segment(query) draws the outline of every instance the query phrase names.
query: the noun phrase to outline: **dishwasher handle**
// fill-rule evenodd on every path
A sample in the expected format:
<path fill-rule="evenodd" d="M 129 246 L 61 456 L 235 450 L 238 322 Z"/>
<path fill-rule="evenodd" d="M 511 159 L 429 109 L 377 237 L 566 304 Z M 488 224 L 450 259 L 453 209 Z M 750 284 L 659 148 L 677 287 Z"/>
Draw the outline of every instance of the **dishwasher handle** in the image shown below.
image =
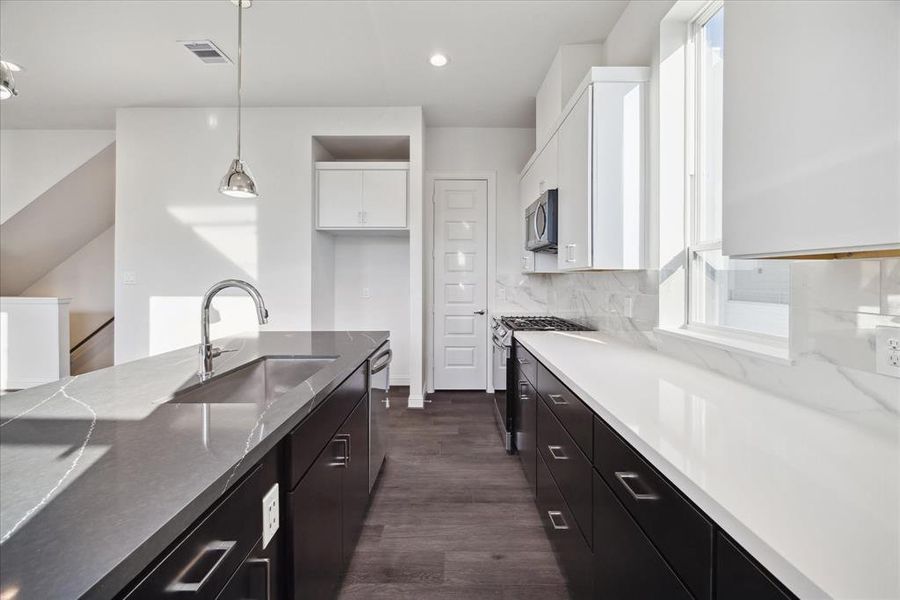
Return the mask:
<path fill-rule="evenodd" d="M 373 375 L 378 373 L 388 367 L 392 360 L 393 355 L 392 350 L 388 348 L 376 356 L 371 362 L 370 374 Z M 378 362 L 381 358 L 385 358 L 384 362 L 378 363 Z"/>

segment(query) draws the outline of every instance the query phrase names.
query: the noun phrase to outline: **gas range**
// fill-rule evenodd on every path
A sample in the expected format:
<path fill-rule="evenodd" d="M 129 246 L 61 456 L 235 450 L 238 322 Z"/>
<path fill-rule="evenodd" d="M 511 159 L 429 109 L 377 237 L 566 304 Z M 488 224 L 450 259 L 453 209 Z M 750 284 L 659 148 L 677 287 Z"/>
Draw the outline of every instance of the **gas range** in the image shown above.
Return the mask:
<path fill-rule="evenodd" d="M 512 332 L 517 331 L 576 331 L 585 330 L 586 328 L 570 321 L 551 316 L 503 316 L 492 318 L 492 336 L 495 347 L 502 349 L 508 349 L 512 343 Z"/>

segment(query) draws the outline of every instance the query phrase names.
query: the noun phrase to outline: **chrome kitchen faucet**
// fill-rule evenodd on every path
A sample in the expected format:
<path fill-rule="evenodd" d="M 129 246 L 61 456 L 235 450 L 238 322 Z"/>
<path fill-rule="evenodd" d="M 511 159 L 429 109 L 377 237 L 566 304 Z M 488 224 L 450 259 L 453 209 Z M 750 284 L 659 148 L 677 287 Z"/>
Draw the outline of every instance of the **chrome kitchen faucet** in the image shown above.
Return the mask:
<path fill-rule="evenodd" d="M 235 279 L 227 279 L 219 282 L 210 287 L 204 295 L 201 306 L 201 343 L 199 348 L 201 359 L 201 367 L 198 373 L 201 382 L 209 379 L 214 374 L 213 359 L 221 355 L 223 350 L 217 347 L 213 347 L 210 341 L 209 326 L 209 312 L 212 300 L 222 290 L 233 287 L 243 290 L 248 293 L 255 303 L 259 325 L 267 324 L 268 312 L 261 294 L 253 285 L 244 281 Z"/>

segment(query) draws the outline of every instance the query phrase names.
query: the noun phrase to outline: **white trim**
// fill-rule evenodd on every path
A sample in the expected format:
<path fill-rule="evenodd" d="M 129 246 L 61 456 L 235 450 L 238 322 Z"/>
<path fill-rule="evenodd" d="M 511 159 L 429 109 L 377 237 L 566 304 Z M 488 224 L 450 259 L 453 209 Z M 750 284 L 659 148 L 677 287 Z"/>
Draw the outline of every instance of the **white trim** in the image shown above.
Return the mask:
<path fill-rule="evenodd" d="M 40 297 L 24 297 L 2 296 L 0 299 L 1 304 L 42 304 L 65 305 L 71 303 L 72 298 Z"/>
<path fill-rule="evenodd" d="M 661 337 L 669 336 L 694 343 L 698 343 L 724 350 L 736 352 L 755 358 L 763 359 L 783 365 L 789 366 L 793 364 L 787 344 L 773 344 L 763 339 L 770 336 L 762 336 L 755 341 L 742 335 L 727 335 L 718 328 L 705 331 L 695 326 L 674 329 L 668 328 L 654 328 L 654 333 Z"/>
<path fill-rule="evenodd" d="M 384 161 L 362 161 L 315 161 L 315 168 L 318 170 L 409 170 L 410 163 L 406 161 L 398 161 L 394 162 Z"/>
<path fill-rule="evenodd" d="M 406 387 L 410 385 L 410 376 L 393 376 L 392 374 L 389 380 L 389 385 L 393 386 L 402 387 Z"/>
<path fill-rule="evenodd" d="M 486 283 L 487 307 L 486 320 L 493 314 L 496 291 L 496 272 L 497 172 L 493 170 L 475 171 L 425 171 L 425 189 L 423 200 L 425 211 L 424 231 L 432 232 L 425 241 L 425 296 L 426 300 L 425 355 L 425 389 L 427 394 L 434 392 L 434 253 L 434 183 L 440 180 L 482 180 L 487 182 L 487 258 Z M 485 339 L 487 351 L 486 360 L 487 377 L 486 382 L 486 391 L 490 393 L 494 389 L 492 360 L 490 360 L 492 346 L 490 325 L 485 326 Z M 412 396 L 409 405 L 412 406 Z"/>
<path fill-rule="evenodd" d="M 416 409 L 424 409 L 424 394 L 413 394 L 411 393 L 408 398 L 407 403 L 407 408 Z"/>

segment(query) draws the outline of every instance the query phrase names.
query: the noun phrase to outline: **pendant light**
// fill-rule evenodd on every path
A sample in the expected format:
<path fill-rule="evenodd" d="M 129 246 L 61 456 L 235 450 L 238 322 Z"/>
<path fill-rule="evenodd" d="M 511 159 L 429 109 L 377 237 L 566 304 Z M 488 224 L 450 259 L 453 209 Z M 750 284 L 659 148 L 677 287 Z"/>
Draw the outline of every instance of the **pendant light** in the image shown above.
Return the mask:
<path fill-rule="evenodd" d="M 249 3 L 235 2 L 238 12 L 238 54 L 237 77 L 237 98 L 238 102 L 237 119 L 237 157 L 232 161 L 226 174 L 221 181 L 219 189 L 220 193 L 237 198 L 256 198 L 258 195 L 256 183 L 241 157 L 241 123 L 242 97 L 242 14 L 245 6 L 249 7 Z"/>
<path fill-rule="evenodd" d="M 20 71 L 22 67 L 6 61 L 0 60 L 0 100 L 4 100 L 19 95 L 15 85 L 15 80 L 13 74 L 14 71 Z"/>

